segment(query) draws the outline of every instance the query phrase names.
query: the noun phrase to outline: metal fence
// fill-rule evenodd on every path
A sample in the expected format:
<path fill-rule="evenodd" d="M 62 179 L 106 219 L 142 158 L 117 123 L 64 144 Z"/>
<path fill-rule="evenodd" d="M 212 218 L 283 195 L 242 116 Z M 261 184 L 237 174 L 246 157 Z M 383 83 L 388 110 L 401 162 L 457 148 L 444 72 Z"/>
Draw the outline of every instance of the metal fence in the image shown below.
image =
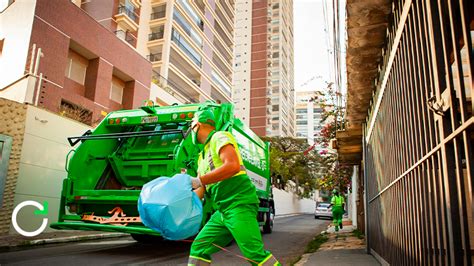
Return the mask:
<path fill-rule="evenodd" d="M 389 263 L 399 265 L 472 265 L 474 241 L 473 206 L 473 158 L 472 147 L 474 138 L 473 131 L 473 50 L 472 41 L 474 33 L 470 27 L 474 27 L 473 0 L 406 0 L 393 2 L 393 11 L 387 33 L 387 40 L 377 82 L 377 89 L 365 127 L 364 138 L 364 172 L 366 181 L 367 239 L 368 248 Z"/>

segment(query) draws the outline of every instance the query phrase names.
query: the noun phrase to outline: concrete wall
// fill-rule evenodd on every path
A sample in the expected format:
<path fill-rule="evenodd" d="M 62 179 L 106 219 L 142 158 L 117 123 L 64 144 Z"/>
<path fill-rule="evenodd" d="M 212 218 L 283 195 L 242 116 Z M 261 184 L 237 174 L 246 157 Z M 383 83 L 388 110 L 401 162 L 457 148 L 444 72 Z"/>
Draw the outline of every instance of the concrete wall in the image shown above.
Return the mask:
<path fill-rule="evenodd" d="M 314 213 L 316 202 L 312 199 L 299 199 L 296 195 L 292 193 L 287 191 L 274 188 L 273 190 L 275 205 L 275 215 L 281 215 L 299 213 Z"/>
<path fill-rule="evenodd" d="M 346 207 L 348 214 L 348 218 L 352 220 L 353 225 L 357 227 L 357 216 L 358 212 L 357 208 L 357 204 L 359 200 L 358 195 L 359 186 L 358 181 L 359 167 L 357 166 L 353 166 L 353 173 L 351 179 L 351 192 L 347 194 L 347 207 Z"/>
<path fill-rule="evenodd" d="M 14 205 L 15 188 L 19 174 L 20 163 L 25 127 L 23 122 L 25 118 L 27 110 L 27 105 L 0 98 L 0 135 L 5 135 L 12 138 L 12 146 L 9 158 L 9 164 L 6 177 L 2 204 L 0 207 L 0 236 L 8 233 L 9 229 L 11 215 Z"/>
<path fill-rule="evenodd" d="M 72 149 L 67 141 L 67 137 L 81 135 L 90 128 L 85 125 L 42 109 L 32 106 L 28 106 L 26 113 L 26 120 L 22 120 L 15 124 L 25 125 L 23 143 L 19 160 L 19 172 L 16 187 L 14 201 L 14 207 L 25 200 L 34 200 L 41 203 L 48 201 L 48 224 L 57 221 L 59 206 L 59 200 L 62 187 L 62 181 L 67 175 L 65 169 L 66 154 Z M 43 216 L 34 216 L 34 207 L 24 207 L 18 216 L 18 224 L 25 230 L 33 231 L 39 227 L 42 221 Z M 11 226 L 10 233 L 16 233 Z M 11 217 L 2 215 L 1 217 Z M 49 227 L 46 231 L 50 231 Z"/>

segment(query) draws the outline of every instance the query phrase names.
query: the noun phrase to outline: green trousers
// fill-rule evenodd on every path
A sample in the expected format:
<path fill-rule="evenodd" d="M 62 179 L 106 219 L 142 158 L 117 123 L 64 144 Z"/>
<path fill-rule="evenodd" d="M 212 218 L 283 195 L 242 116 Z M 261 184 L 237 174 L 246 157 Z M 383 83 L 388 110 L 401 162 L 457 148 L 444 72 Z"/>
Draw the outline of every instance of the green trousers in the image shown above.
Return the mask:
<path fill-rule="evenodd" d="M 224 247 L 230 243 L 234 238 L 241 252 L 250 264 L 255 265 L 280 265 L 270 252 L 264 250 L 264 247 L 259 226 L 256 219 L 258 207 L 257 205 L 240 205 L 222 213 L 218 211 L 214 213 L 195 239 L 191 247 L 188 265 L 210 265 L 211 261 L 211 255 L 221 250 L 219 247 Z"/>
<path fill-rule="evenodd" d="M 344 211 L 342 206 L 333 206 L 332 209 L 333 218 L 333 222 L 335 226 L 335 230 L 338 231 L 340 226 L 341 224 L 342 226 L 342 219 Z"/>

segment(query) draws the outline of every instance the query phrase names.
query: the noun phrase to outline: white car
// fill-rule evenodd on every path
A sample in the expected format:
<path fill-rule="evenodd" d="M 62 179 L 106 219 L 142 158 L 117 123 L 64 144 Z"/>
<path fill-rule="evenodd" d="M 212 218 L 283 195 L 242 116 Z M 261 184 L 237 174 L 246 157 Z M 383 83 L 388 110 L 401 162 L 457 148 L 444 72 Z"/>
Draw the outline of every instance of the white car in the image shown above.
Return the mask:
<path fill-rule="evenodd" d="M 325 217 L 333 219 L 332 218 L 332 208 L 330 204 L 331 203 L 323 202 L 319 202 L 316 204 L 315 213 L 315 219 L 317 219 L 321 217 Z"/>

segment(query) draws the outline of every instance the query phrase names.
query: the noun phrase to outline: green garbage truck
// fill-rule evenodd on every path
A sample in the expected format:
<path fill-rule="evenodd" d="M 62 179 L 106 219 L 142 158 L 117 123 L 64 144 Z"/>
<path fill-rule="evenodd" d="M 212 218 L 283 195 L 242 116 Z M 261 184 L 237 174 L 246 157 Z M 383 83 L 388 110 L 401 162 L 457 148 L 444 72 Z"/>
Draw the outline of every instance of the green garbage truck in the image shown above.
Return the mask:
<path fill-rule="evenodd" d="M 216 129 L 231 132 L 236 138 L 248 174 L 257 189 L 260 205 L 257 218 L 265 233 L 271 233 L 275 209 L 270 178 L 269 151 L 269 144 L 263 141 L 239 119 L 235 117 L 233 104 L 229 103 L 219 104 L 212 102 L 166 106 L 157 106 L 147 100 L 140 109 L 115 111 L 108 114 L 95 129 L 87 131 L 81 136 L 67 138 L 73 148 L 66 157 L 67 178 L 64 178 L 61 195 L 58 222 L 49 225 L 54 229 L 93 230 L 128 233 L 139 242 L 151 236 L 159 236 L 159 234 L 143 225 L 138 213 L 137 203 L 142 186 L 153 179 L 163 176 L 171 176 L 185 171 L 192 176 L 196 176 L 197 163 L 196 158 L 202 147 L 192 145 L 190 123 L 194 114 L 202 105 L 211 106 L 216 118 Z M 204 206 L 203 224 L 212 213 L 212 203 L 205 201 Z"/>

